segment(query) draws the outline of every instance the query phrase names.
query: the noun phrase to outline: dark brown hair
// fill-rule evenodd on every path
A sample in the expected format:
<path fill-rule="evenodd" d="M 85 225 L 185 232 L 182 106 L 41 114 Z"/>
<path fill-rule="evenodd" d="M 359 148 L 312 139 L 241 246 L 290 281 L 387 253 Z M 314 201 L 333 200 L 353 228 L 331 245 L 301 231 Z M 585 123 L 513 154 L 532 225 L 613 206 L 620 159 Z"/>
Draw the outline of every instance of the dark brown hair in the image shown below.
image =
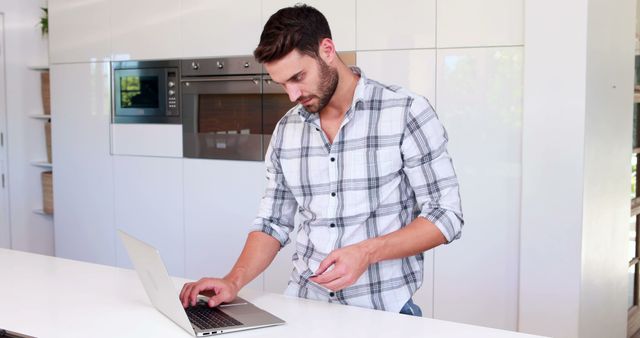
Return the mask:
<path fill-rule="evenodd" d="M 325 38 L 331 38 L 331 32 L 327 21 L 323 14 L 313 7 L 303 4 L 297 4 L 292 7 L 282 8 L 272 15 L 266 23 L 263 29 L 258 47 L 254 50 L 254 56 L 258 62 L 262 63 L 274 61 L 283 57 L 295 49 L 299 50 L 301 53 L 306 54 L 315 58 L 319 57 L 319 43 Z"/>

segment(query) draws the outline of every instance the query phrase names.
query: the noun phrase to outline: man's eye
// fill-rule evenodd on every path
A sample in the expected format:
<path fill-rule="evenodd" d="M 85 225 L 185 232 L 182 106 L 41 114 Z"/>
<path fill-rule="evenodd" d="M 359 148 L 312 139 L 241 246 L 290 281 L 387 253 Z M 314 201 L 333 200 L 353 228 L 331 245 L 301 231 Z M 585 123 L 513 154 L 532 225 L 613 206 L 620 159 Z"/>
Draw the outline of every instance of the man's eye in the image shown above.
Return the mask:
<path fill-rule="evenodd" d="M 296 81 L 301 81 L 303 79 L 303 75 L 302 74 L 298 74 L 295 78 Z"/>

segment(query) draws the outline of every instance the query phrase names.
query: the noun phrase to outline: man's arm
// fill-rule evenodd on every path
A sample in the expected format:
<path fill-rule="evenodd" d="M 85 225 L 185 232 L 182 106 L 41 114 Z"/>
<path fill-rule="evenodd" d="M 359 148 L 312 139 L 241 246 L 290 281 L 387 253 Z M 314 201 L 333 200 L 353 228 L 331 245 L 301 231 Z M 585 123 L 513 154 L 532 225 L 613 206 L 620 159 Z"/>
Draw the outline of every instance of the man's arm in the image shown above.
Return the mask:
<path fill-rule="evenodd" d="M 310 278 L 312 281 L 334 291 L 342 289 L 353 284 L 367 269 L 369 265 L 385 260 L 402 258 L 418 254 L 445 243 L 446 239 L 442 233 L 434 224 L 422 217 L 419 217 L 403 228 L 386 235 L 366 240 L 354 245 L 348 246 L 334 251 L 322 261 L 316 273 L 317 277 Z M 324 273 L 333 264 L 335 269 Z"/>
<path fill-rule="evenodd" d="M 180 294 L 180 299 L 184 307 L 196 304 L 198 294 L 213 291 L 214 295 L 209 298 L 209 306 L 213 307 L 225 302 L 230 302 L 235 299 L 239 290 L 255 278 L 267 268 L 271 263 L 279 250 L 281 246 L 279 241 L 273 237 L 262 232 L 254 231 L 249 234 L 243 250 L 235 264 L 229 273 L 223 278 L 203 278 L 196 282 L 185 284 Z"/>

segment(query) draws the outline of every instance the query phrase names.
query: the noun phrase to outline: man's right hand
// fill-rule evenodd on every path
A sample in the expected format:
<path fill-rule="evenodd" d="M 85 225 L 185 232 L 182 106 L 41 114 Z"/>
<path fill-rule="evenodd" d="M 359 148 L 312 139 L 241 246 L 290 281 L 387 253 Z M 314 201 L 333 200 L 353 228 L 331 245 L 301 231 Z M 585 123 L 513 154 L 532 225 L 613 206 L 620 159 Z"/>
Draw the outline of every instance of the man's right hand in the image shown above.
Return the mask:
<path fill-rule="evenodd" d="M 183 287 L 180 293 L 180 297 L 183 307 L 194 306 L 197 302 L 197 297 L 200 293 L 208 296 L 213 293 L 209 298 L 208 304 L 210 307 L 214 307 L 224 302 L 231 302 L 236 298 L 239 288 L 232 282 L 226 279 L 210 278 L 203 278 L 196 282 L 186 283 Z"/>

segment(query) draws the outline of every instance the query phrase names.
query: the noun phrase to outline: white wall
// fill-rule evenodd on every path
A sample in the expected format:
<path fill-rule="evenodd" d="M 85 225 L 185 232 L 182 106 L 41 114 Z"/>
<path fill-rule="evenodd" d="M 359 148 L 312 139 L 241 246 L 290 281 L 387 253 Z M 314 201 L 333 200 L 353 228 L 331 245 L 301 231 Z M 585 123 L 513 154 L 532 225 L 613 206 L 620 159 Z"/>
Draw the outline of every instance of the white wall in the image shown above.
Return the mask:
<path fill-rule="evenodd" d="M 522 222 L 521 235 L 519 327 L 521 331 L 557 337 L 626 337 L 626 285 L 629 202 L 629 164 L 631 137 L 633 78 L 633 39 L 635 7 L 634 0 L 612 2 L 604 0 L 576 1 L 560 2 L 554 1 L 527 1 L 525 12 L 525 84 L 523 134 Z"/>
<path fill-rule="evenodd" d="M 42 106 L 40 94 L 40 74 L 27 67 L 47 64 L 47 48 L 46 39 L 42 39 L 38 23 L 42 12 L 39 8 L 45 5 L 41 0 L 12 1 L 5 0 L 0 2 L 0 9 L 5 15 L 5 58 L 7 91 L 6 95 L 7 119 L 8 170 L 9 180 L 10 218 L 12 234 L 11 245 L 13 249 L 24 250 L 53 255 L 53 223 L 51 217 L 33 213 L 33 209 L 42 208 L 40 173 L 42 169 L 31 165 L 29 161 L 46 159 L 46 151 L 44 137 L 43 121 L 29 118 L 29 114 L 42 114 Z"/>

